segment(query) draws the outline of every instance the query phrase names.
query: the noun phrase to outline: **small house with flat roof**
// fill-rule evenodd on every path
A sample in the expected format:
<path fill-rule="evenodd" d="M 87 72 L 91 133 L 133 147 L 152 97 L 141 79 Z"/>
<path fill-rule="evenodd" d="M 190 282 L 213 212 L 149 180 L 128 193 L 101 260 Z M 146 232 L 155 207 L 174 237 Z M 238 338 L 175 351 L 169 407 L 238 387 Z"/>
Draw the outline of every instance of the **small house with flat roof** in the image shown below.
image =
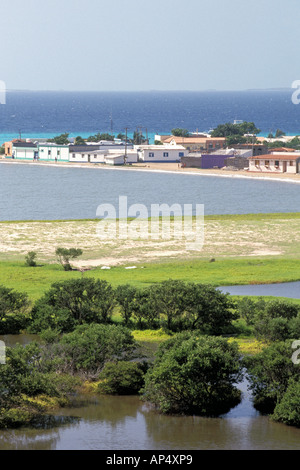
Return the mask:
<path fill-rule="evenodd" d="M 283 152 L 278 153 L 272 153 L 268 154 L 249 157 L 249 171 L 253 172 L 266 173 L 283 173 L 296 174 L 300 172 L 300 153 L 296 152 L 291 153 Z"/>

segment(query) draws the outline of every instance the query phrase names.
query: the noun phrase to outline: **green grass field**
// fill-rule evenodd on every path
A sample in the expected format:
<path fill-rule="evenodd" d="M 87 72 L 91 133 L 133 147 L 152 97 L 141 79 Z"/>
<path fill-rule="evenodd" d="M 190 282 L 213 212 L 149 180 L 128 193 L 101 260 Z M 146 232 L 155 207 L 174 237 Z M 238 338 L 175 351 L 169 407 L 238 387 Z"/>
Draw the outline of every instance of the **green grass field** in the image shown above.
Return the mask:
<path fill-rule="evenodd" d="M 205 260 L 193 260 L 185 261 L 152 263 L 136 265 L 136 269 L 127 269 L 123 266 L 112 267 L 109 271 L 97 267 L 83 274 L 79 271 L 65 272 L 60 265 L 52 264 L 46 264 L 36 267 L 28 267 L 22 262 L 0 261 L 0 284 L 27 293 L 33 301 L 40 297 L 55 282 L 83 277 L 92 277 L 96 279 L 105 279 L 114 286 L 128 283 L 138 286 L 144 286 L 170 279 L 178 279 L 189 282 L 207 283 L 214 286 L 286 282 L 300 280 L 300 262 L 296 259 L 285 259 L 273 257 L 252 259 L 245 258 L 223 259 L 212 262 Z"/>
<path fill-rule="evenodd" d="M 0 284 L 27 293 L 33 301 L 40 297 L 54 282 L 77 278 L 83 276 L 106 280 L 114 285 L 129 283 L 138 286 L 143 286 L 169 279 L 173 279 L 210 284 L 214 286 L 287 282 L 300 280 L 300 213 L 271 214 L 215 215 L 205 216 L 205 242 L 202 250 L 194 252 L 186 250 L 184 241 L 180 243 L 169 240 L 165 241 L 121 240 L 101 241 L 97 235 L 98 220 L 38 221 L 0 222 Z M 78 270 L 66 272 L 57 263 L 55 252 L 57 246 L 82 248 L 84 255 L 77 260 L 92 269 L 83 273 Z M 38 266 L 33 268 L 25 266 L 24 258 L 27 252 L 36 250 Z M 101 269 L 101 266 L 110 266 L 110 269 Z M 124 269 L 134 265 L 136 269 Z"/>

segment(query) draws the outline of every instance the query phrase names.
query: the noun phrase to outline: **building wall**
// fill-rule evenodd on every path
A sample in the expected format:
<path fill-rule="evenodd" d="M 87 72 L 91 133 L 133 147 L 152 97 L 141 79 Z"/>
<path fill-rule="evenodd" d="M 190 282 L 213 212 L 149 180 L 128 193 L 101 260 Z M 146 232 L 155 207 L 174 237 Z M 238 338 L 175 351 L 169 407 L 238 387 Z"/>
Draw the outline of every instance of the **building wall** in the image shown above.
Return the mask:
<path fill-rule="evenodd" d="M 5 151 L 5 156 L 10 157 L 12 156 L 12 142 L 6 142 L 4 143 Z"/>
<path fill-rule="evenodd" d="M 39 145 L 39 160 L 44 161 L 61 161 L 65 162 L 69 161 L 69 146 L 49 145 L 44 144 L 46 145 Z"/>
<path fill-rule="evenodd" d="M 297 161 L 291 160 L 276 160 L 273 155 L 272 158 L 266 159 L 253 159 L 249 160 L 249 170 L 254 172 L 277 173 L 285 173 L 293 174 L 298 173 L 299 169 L 299 165 L 300 157 Z M 271 153 L 270 156 L 271 158 Z"/>
<path fill-rule="evenodd" d="M 248 158 L 243 157 L 239 156 L 230 156 L 225 159 L 225 166 L 228 167 L 233 167 L 241 170 L 245 168 L 249 168 L 249 162 Z"/>
<path fill-rule="evenodd" d="M 228 155 L 223 155 L 215 154 L 217 155 L 207 154 L 202 154 L 202 168 L 205 169 L 211 169 L 217 167 L 217 168 L 221 168 L 225 166 L 225 159 L 228 158 Z"/>
<path fill-rule="evenodd" d="M 195 157 L 197 156 L 186 156 L 181 158 L 181 163 L 184 167 L 191 168 L 202 168 L 201 162 L 202 158 L 201 156 Z"/>
<path fill-rule="evenodd" d="M 175 149 L 166 148 L 163 146 L 156 146 L 155 148 L 141 149 L 138 153 L 140 160 L 148 162 L 180 162 L 181 158 L 187 155 L 188 153 L 187 149 L 179 149 L 173 148 Z"/>
<path fill-rule="evenodd" d="M 38 149 L 37 148 L 27 147 L 24 148 L 20 147 L 13 147 L 12 154 L 12 155 L 14 159 L 23 160 L 34 160 L 35 153 L 36 155 L 38 151 Z"/>

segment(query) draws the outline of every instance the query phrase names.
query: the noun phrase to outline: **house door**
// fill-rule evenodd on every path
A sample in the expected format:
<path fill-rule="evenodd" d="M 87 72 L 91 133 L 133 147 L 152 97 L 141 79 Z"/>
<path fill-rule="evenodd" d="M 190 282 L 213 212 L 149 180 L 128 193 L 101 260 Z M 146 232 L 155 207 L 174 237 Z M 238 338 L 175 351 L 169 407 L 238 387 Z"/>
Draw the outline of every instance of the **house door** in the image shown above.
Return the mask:
<path fill-rule="evenodd" d="M 286 172 L 287 170 L 287 163 L 285 160 L 283 163 L 283 172 Z"/>

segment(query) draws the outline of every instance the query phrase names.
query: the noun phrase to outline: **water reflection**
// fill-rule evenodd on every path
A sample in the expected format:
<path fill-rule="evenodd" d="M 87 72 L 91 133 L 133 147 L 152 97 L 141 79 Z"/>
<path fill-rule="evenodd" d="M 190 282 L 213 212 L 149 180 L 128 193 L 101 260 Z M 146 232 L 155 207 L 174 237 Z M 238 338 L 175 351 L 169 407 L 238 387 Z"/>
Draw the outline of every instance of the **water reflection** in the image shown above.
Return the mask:
<path fill-rule="evenodd" d="M 13 431 L 0 431 L 0 449 L 69 450 L 163 450 L 180 449 L 193 450 L 216 449 L 232 450 L 277 449 L 300 449 L 300 429 L 274 423 L 251 408 L 251 397 L 243 395 L 243 402 L 225 416 L 218 418 L 206 418 L 195 416 L 167 416 L 159 414 L 150 406 L 134 396 L 116 397 L 104 396 L 84 397 L 77 397 L 75 406 L 63 409 L 55 415 L 59 417 L 53 429 L 21 429 Z M 63 418 L 72 418 L 68 422 Z"/>

